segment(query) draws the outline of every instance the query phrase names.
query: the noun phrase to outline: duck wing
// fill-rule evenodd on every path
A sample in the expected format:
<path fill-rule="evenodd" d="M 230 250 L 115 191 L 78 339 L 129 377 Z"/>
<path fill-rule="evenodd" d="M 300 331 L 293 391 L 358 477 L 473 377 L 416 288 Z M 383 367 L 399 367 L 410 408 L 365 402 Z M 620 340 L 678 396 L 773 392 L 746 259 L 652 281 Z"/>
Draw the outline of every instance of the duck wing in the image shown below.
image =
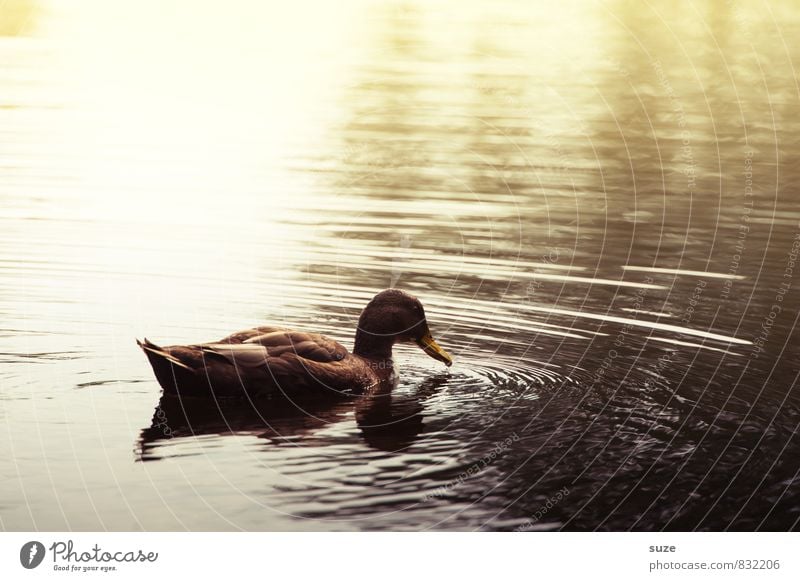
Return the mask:
<path fill-rule="evenodd" d="M 271 326 L 263 326 L 243 331 L 240 331 L 213 343 L 200 344 L 203 348 L 221 344 L 236 345 L 260 345 L 267 348 L 269 356 L 279 356 L 287 352 L 293 352 L 300 357 L 320 362 L 340 361 L 346 357 L 348 353 L 347 349 L 339 343 L 320 334 L 294 331 L 288 328 Z M 242 353 L 255 353 L 258 351 L 244 349 Z M 231 352 L 230 348 L 224 348 L 222 352 Z"/>
<path fill-rule="evenodd" d="M 300 332 L 282 329 L 253 336 L 244 341 L 244 345 L 260 345 L 266 348 L 271 356 L 280 356 L 286 353 L 293 353 L 299 357 L 322 363 L 326 363 L 343 360 L 348 354 L 347 349 L 339 343 L 320 334 Z"/>
<path fill-rule="evenodd" d="M 343 362 L 348 354 L 347 349 L 337 342 L 318 334 L 281 330 L 277 330 L 251 337 L 242 343 L 211 343 L 198 345 L 207 364 L 213 360 L 224 361 L 230 367 L 234 368 L 237 376 L 244 386 L 273 384 L 284 390 L 295 390 L 321 386 L 339 390 L 342 382 L 350 381 L 349 368 Z"/>
<path fill-rule="evenodd" d="M 274 326 L 260 326 L 254 328 L 236 332 L 214 343 L 242 343 L 254 337 L 280 331 L 287 332 L 292 330 L 284 327 Z"/>
<path fill-rule="evenodd" d="M 277 327 L 260 327 L 237 333 L 216 342 L 183 346 L 160 347 L 148 341 L 140 344 L 150 359 L 160 383 L 168 391 L 187 394 L 211 390 L 218 395 L 240 395 L 264 392 L 278 387 L 283 391 L 305 390 L 311 387 L 329 387 L 338 391 L 354 380 L 352 370 L 345 360 L 348 350 L 337 342 L 319 334 L 299 332 Z"/>

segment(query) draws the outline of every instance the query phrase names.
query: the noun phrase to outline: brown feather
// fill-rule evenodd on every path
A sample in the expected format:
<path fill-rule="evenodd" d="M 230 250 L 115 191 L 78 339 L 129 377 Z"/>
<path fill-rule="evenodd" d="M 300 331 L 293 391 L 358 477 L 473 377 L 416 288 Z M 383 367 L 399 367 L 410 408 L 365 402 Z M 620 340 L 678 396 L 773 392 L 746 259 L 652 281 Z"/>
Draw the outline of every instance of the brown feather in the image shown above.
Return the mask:
<path fill-rule="evenodd" d="M 279 326 L 262 326 L 237 332 L 215 342 L 161 347 L 145 339 L 137 342 L 147 356 L 158 380 L 166 392 L 182 395 L 213 396 L 254 396 L 278 393 L 316 393 L 321 394 L 362 392 L 393 375 L 391 356 L 392 346 L 398 340 L 418 341 L 424 337 L 431 341 L 421 304 L 413 297 L 394 288 L 378 294 L 362 312 L 356 337 L 355 353 L 351 353 L 341 344 L 320 334 L 295 331 Z M 448 364 L 451 359 L 445 354 Z"/>

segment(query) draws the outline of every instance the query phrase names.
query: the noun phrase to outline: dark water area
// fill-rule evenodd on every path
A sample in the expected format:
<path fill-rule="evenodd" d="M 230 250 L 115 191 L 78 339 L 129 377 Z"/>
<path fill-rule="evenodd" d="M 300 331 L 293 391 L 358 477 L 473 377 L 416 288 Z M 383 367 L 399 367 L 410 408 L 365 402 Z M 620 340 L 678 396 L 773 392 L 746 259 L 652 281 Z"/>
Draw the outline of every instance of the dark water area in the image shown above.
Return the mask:
<path fill-rule="evenodd" d="M 191 2 L 168 13 L 149 3 L 131 5 L 123 15 L 95 1 L 68 4 L 16 0 L 0 6 L 0 525 L 5 530 L 792 530 L 800 524 L 800 403 L 797 323 L 800 310 L 800 87 L 796 79 L 800 17 L 793 2 L 667 2 L 652 6 L 623 1 L 454 5 L 424 2 L 354 3 L 336 7 L 198 8 Z M 450 370 L 411 347 L 395 348 L 400 377 L 397 387 L 350 400 L 297 405 L 181 402 L 165 399 L 133 337 L 169 344 L 214 340 L 238 329 L 270 323 L 325 333 L 350 347 L 359 311 L 376 292 L 392 285 L 415 294 L 424 302 L 433 334 L 457 361 Z"/>

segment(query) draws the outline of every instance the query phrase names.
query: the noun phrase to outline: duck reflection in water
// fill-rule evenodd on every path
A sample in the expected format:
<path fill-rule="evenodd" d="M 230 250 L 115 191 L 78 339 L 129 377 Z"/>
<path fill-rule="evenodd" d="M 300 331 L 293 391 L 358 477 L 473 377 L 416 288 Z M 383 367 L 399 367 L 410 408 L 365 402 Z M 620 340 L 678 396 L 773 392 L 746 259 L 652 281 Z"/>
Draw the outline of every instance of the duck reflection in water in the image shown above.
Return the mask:
<path fill-rule="evenodd" d="M 423 430 L 424 402 L 436 393 L 450 378 L 449 374 L 443 373 L 427 377 L 411 393 L 395 394 L 396 378 L 379 383 L 359 395 L 342 397 L 267 400 L 259 399 L 219 398 L 212 404 L 207 398 L 183 397 L 163 393 L 155 410 L 150 426 L 142 430 L 137 447 L 138 460 L 144 461 L 160 459 L 159 449 L 165 441 L 207 435 L 252 435 L 274 443 L 300 438 L 328 425 L 348 420 L 354 412 L 357 425 L 366 444 L 373 448 L 390 452 L 402 451 L 414 443 Z"/>

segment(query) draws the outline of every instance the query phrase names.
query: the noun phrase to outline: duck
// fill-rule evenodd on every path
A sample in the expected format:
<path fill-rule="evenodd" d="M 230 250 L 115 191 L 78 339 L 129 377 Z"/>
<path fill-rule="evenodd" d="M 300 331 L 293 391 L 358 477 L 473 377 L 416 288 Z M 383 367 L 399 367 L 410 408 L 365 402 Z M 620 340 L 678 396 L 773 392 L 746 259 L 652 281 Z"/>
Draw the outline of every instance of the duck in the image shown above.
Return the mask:
<path fill-rule="evenodd" d="M 454 360 L 432 337 L 422 303 L 417 298 L 402 290 L 391 288 L 377 293 L 363 309 L 358 320 L 352 352 L 343 345 L 321 334 L 295 330 L 278 326 L 260 326 L 237 332 L 213 342 L 185 345 L 160 346 L 146 339 L 135 341 L 145 354 L 164 393 L 184 397 L 215 397 L 334 396 L 363 393 L 381 383 L 397 381 L 391 352 L 396 343 L 413 342 L 428 355 L 450 367 Z"/>

